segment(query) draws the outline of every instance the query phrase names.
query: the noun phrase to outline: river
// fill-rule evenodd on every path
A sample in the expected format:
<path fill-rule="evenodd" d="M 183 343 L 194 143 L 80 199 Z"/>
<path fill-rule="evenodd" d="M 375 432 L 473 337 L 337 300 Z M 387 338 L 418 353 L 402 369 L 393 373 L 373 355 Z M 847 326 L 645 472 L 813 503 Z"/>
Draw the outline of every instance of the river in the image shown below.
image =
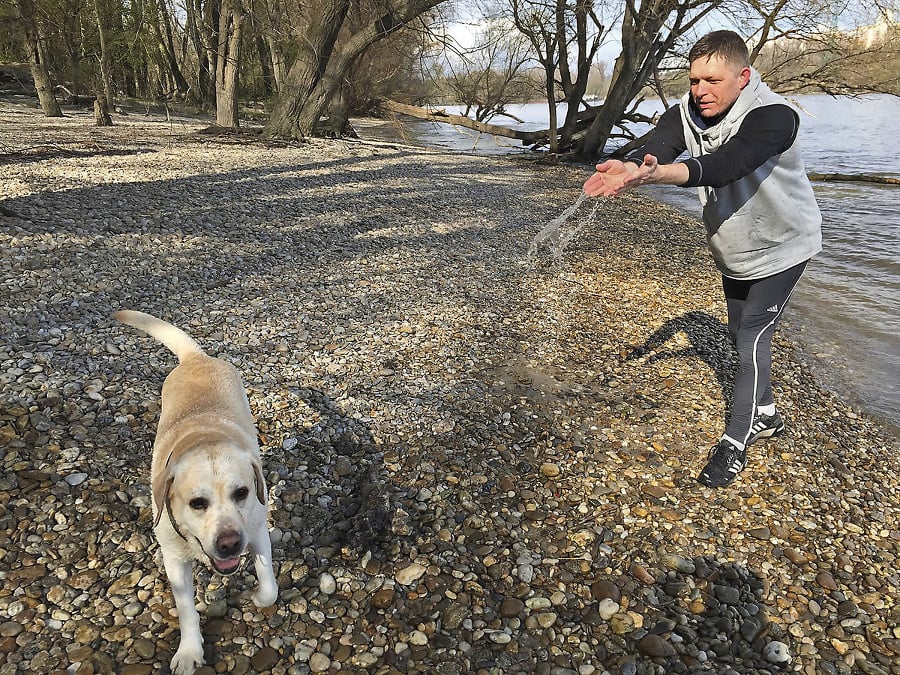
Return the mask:
<path fill-rule="evenodd" d="M 821 382 L 884 423 L 900 438 L 900 207 L 900 187 L 854 182 L 817 182 L 812 183 L 823 215 L 823 252 L 812 260 L 793 297 L 791 310 L 784 320 L 784 330 L 792 335 Z M 865 173 L 900 178 L 900 145 L 896 141 L 896 120 L 900 118 L 900 99 L 876 95 L 859 99 L 835 98 L 822 95 L 804 95 L 791 99 L 801 108 L 801 137 L 807 169 L 817 173 Z M 430 146 L 482 154 L 524 152 L 515 142 L 441 124 L 413 121 L 410 132 L 419 141 Z M 497 117 L 491 122 L 523 130 L 546 129 L 548 116 L 545 103 L 511 106 L 508 111 L 522 122 Z M 699 206 L 695 190 L 650 185 L 642 189 L 655 198 L 699 217 Z M 643 111 L 662 110 L 658 102 L 645 102 Z M 451 105 L 447 112 L 460 112 Z"/>

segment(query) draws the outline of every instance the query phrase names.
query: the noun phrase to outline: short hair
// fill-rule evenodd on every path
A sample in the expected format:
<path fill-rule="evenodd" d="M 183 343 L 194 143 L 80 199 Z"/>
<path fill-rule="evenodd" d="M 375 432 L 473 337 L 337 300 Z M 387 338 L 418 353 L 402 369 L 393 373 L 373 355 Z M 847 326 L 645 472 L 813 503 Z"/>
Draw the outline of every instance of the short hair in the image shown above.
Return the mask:
<path fill-rule="evenodd" d="M 688 55 L 688 60 L 690 64 L 696 60 L 704 57 L 708 59 L 715 56 L 742 69 L 750 65 L 750 58 L 748 49 L 744 40 L 739 34 L 729 30 L 717 30 L 709 33 L 700 38 L 691 49 Z"/>

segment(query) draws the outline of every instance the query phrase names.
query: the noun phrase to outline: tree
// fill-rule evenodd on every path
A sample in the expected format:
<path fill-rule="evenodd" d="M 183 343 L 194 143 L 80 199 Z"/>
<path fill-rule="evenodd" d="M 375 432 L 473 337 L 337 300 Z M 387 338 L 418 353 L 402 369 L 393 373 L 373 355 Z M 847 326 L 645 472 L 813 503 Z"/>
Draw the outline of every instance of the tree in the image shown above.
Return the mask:
<path fill-rule="evenodd" d="M 838 16 L 833 14 L 833 5 L 825 0 L 750 0 L 749 5 L 743 9 L 746 25 L 760 25 L 750 38 L 754 45 L 750 53 L 753 63 L 773 89 L 785 94 L 817 91 L 833 95 L 856 95 L 864 93 L 900 93 L 900 43 L 896 39 L 900 34 L 894 10 L 884 10 L 878 7 L 845 7 L 843 21 L 862 27 L 856 29 L 838 30 Z M 831 17 L 830 23 L 824 23 L 821 17 Z"/>
<path fill-rule="evenodd" d="M 636 107 L 629 108 L 657 71 L 660 65 L 678 44 L 678 40 L 721 4 L 721 0 L 641 0 L 637 2 L 627 2 L 621 24 L 622 51 L 615 62 L 607 95 L 583 137 L 575 146 L 576 153 L 586 158 L 592 158 L 602 153 L 614 127 L 635 113 Z"/>
<path fill-rule="evenodd" d="M 215 38 L 218 28 L 218 2 L 204 2 L 200 0 L 185 0 L 185 29 L 186 35 L 193 49 L 193 54 L 197 64 L 196 80 L 197 84 L 193 99 L 204 109 L 214 104 L 214 86 L 213 68 L 216 61 Z"/>
<path fill-rule="evenodd" d="M 593 0 L 578 0 L 570 5 L 564 0 L 511 0 L 510 7 L 514 25 L 530 42 L 537 60 L 543 69 L 550 124 L 548 132 L 550 151 L 555 153 L 569 144 L 579 123 L 578 113 L 586 91 L 592 63 L 607 33 L 607 29 L 595 13 Z M 561 101 L 568 103 L 566 117 L 562 129 L 558 132 L 557 107 L 557 91 L 562 91 Z"/>
<path fill-rule="evenodd" d="M 107 28 L 108 12 L 102 0 L 94 0 L 93 4 L 95 12 L 100 43 L 99 69 L 100 73 L 100 84 L 99 91 L 103 94 L 104 102 L 100 105 L 103 109 L 100 115 L 104 122 L 108 117 L 107 106 L 113 104 L 115 97 L 110 62 L 110 49 Z"/>
<path fill-rule="evenodd" d="M 321 9 L 305 34 L 305 42 L 295 45 L 298 50 L 297 57 L 287 73 L 284 85 L 264 131 L 265 136 L 299 139 L 311 134 L 356 61 L 369 47 L 405 26 L 445 0 L 387 0 L 380 12 L 367 24 L 350 35 L 338 45 L 338 37 L 348 15 L 351 0 L 324 0 Z M 342 129 L 332 129 L 338 134 Z"/>
<path fill-rule="evenodd" d="M 546 71 L 550 148 L 591 159 L 605 152 L 610 139 L 627 139 L 623 149 L 637 142 L 628 125 L 652 120 L 637 111 L 645 93 L 654 90 L 667 106 L 671 82 L 678 81 L 678 96 L 686 89 L 684 79 L 673 79 L 672 73 L 683 73 L 686 66 L 685 51 L 700 35 L 702 26 L 732 22 L 736 30 L 746 36 L 752 48 L 751 54 L 767 81 L 777 90 L 783 92 L 815 90 L 832 93 L 899 92 L 898 68 L 884 69 L 882 64 L 900 62 L 900 42 L 886 38 L 896 34 L 896 11 L 877 7 L 861 15 L 853 13 L 869 9 L 866 4 L 836 6 L 827 0 L 628 0 L 597 5 L 564 4 L 555 0 L 508 0 L 518 29 L 528 36 L 533 46 L 533 57 Z M 580 68 L 591 66 L 580 55 L 594 56 L 592 39 L 614 22 L 621 33 L 621 49 L 613 68 L 604 102 L 598 106 L 584 105 Z M 883 16 L 879 41 L 873 40 L 871 27 L 858 35 L 850 30 L 837 31 L 838 21 L 857 25 L 872 21 L 873 14 Z M 561 89 L 568 106 L 568 117 L 558 130 L 555 114 L 557 94 L 552 84 Z M 565 45 L 578 45 L 578 53 L 565 54 Z M 577 76 L 568 75 L 570 67 L 576 67 Z"/>
<path fill-rule="evenodd" d="M 216 96 L 216 122 L 219 127 L 234 128 L 239 126 L 237 99 L 238 75 L 241 62 L 241 44 L 244 13 L 241 0 L 223 0 L 220 10 L 219 18 L 218 41 L 216 55 L 215 86 Z"/>
<path fill-rule="evenodd" d="M 47 117 L 61 117 L 62 113 L 54 94 L 50 74 L 46 63 L 45 50 L 33 0 L 17 0 L 26 49 L 28 54 L 33 78 L 42 110 Z"/>
<path fill-rule="evenodd" d="M 473 45 L 465 47 L 445 43 L 441 51 L 445 67 L 441 67 L 437 79 L 445 91 L 444 95 L 464 106 L 463 115 L 472 115 L 478 122 L 486 122 L 497 116 L 508 116 L 507 106 L 513 102 L 528 100 L 535 91 L 533 80 L 525 74 L 525 66 L 530 60 L 528 45 L 523 36 L 516 32 L 505 18 L 488 19 L 471 30 Z"/>

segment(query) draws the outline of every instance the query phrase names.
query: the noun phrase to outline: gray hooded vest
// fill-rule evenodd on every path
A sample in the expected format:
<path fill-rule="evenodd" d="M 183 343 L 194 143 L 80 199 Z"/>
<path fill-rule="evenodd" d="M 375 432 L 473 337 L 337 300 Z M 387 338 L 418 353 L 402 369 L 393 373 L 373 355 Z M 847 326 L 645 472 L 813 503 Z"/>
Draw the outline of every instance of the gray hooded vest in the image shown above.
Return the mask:
<path fill-rule="evenodd" d="M 718 269 L 726 276 L 737 279 L 759 279 L 784 271 L 810 258 L 821 250 L 821 216 L 802 161 L 799 138 L 795 138 L 791 146 L 783 153 L 773 156 L 752 173 L 723 187 L 698 187 L 709 246 Z M 774 93 L 762 81 L 757 71 L 752 69 L 751 79 L 723 119 L 710 128 L 702 129 L 692 120 L 689 110 L 690 93 L 684 96 L 680 105 L 687 149 L 695 157 L 713 152 L 737 133 L 747 113 L 756 108 L 775 104 L 790 105 L 784 98 Z"/>

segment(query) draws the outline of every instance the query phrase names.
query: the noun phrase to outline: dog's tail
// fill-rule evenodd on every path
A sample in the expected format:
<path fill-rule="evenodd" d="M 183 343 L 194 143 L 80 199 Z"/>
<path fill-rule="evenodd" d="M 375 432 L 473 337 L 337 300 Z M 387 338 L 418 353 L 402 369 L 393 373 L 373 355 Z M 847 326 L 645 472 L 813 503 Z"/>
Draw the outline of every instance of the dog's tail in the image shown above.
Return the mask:
<path fill-rule="evenodd" d="M 140 330 L 157 339 L 174 353 L 178 358 L 180 362 L 190 355 L 204 353 L 199 344 L 185 332 L 171 324 L 146 313 L 130 310 L 122 310 L 113 313 L 113 317 L 117 320 Z"/>

